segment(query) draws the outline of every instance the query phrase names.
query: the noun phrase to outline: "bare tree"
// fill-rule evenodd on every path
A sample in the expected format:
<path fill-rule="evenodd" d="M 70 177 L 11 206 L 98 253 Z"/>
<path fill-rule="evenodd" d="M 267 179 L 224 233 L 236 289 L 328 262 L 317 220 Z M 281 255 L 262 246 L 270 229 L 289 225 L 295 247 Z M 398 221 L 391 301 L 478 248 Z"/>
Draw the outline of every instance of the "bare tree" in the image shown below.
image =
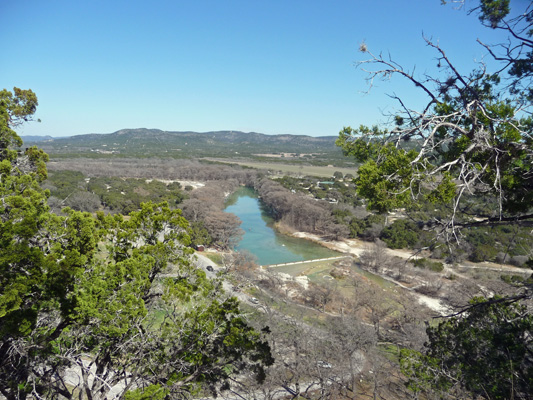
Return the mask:
<path fill-rule="evenodd" d="M 368 269 L 374 272 L 378 272 L 382 271 L 386 269 L 390 269 L 393 265 L 393 257 L 388 254 L 386 248 L 387 250 L 386 244 L 378 239 L 372 244 L 369 244 L 365 250 L 360 256 L 360 260 L 363 266 Z"/>
<path fill-rule="evenodd" d="M 328 329 L 332 337 L 332 342 L 334 348 L 332 362 L 342 367 L 347 376 L 343 376 L 344 386 L 343 384 L 344 394 L 347 398 L 356 398 L 359 378 L 363 372 L 364 363 L 366 358 L 365 354 L 377 345 L 377 338 L 372 327 L 363 323 L 357 318 L 353 316 L 348 316 L 341 318 L 331 318 L 328 325 Z"/>

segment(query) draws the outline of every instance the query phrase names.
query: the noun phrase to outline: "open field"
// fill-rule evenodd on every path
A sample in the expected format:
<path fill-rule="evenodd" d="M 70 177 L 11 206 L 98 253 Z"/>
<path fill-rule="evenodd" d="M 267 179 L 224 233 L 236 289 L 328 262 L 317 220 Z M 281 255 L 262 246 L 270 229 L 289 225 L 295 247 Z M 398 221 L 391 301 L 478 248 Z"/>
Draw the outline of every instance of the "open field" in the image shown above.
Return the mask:
<path fill-rule="evenodd" d="M 289 265 L 274 267 L 269 267 L 270 271 L 289 274 L 294 277 L 299 276 L 307 276 L 310 281 L 314 283 L 320 283 L 332 279 L 330 272 L 335 268 L 336 260 L 315 261 L 311 260 L 307 262 L 301 262 Z M 395 284 L 385 279 L 380 276 L 364 270 L 355 265 L 350 266 L 350 268 L 353 272 L 362 277 L 377 284 L 382 288 L 394 288 Z M 343 286 L 347 285 L 353 287 L 352 283 L 343 282 Z M 327 275 L 330 279 L 326 278 Z"/>
<path fill-rule="evenodd" d="M 310 273 L 308 272 L 317 268 L 323 269 L 326 268 L 333 269 L 336 260 L 316 261 L 311 260 L 307 262 L 290 263 L 290 265 L 279 266 L 269 267 L 269 269 L 275 272 L 288 274 L 292 276 L 307 275 Z"/>
<path fill-rule="evenodd" d="M 218 253 L 206 252 L 201 253 L 206 257 L 208 258 L 214 263 L 220 266 L 222 266 L 222 254 Z"/>
<path fill-rule="evenodd" d="M 355 174 L 356 167 L 350 168 L 330 166 L 319 166 L 301 165 L 278 163 L 258 162 L 250 160 L 233 160 L 214 158 L 202 158 L 205 160 L 229 164 L 235 164 L 258 169 L 269 170 L 273 172 L 280 171 L 284 173 L 300 175 L 306 175 L 331 178 L 335 171 L 339 171 L 346 175 L 347 174 Z"/>

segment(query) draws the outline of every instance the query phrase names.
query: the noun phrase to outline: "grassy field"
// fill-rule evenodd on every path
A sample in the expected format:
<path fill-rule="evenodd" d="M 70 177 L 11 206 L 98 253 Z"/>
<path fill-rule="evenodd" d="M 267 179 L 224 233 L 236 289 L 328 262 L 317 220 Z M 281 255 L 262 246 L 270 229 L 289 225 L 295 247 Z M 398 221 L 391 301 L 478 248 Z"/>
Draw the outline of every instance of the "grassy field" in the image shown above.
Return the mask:
<path fill-rule="evenodd" d="M 210 259 L 213 263 L 219 266 L 223 265 L 222 264 L 222 254 L 218 253 L 202 252 L 201 254 L 206 257 Z"/>
<path fill-rule="evenodd" d="M 311 261 L 302 263 L 283 266 L 277 267 L 270 267 L 271 270 L 275 272 L 284 273 L 291 275 L 291 276 L 308 275 L 313 271 L 317 269 L 321 270 L 326 269 L 330 270 L 334 267 L 334 263 L 338 260 L 330 260 L 326 261 Z"/>
<path fill-rule="evenodd" d="M 329 274 L 335 267 L 335 263 L 339 260 L 330 260 L 326 261 L 314 261 L 278 267 L 271 267 L 271 270 L 275 272 L 285 273 L 294 276 L 305 275 L 309 278 L 311 282 L 318 283 L 324 280 L 324 276 Z M 352 266 L 355 272 L 365 278 L 377 284 L 383 288 L 393 288 L 395 285 L 379 276 L 370 272 L 363 270 L 356 266 Z"/>
<path fill-rule="evenodd" d="M 307 165 L 303 166 L 291 164 L 260 162 L 243 160 L 237 161 L 228 161 L 227 159 L 207 158 L 203 158 L 206 160 L 229 164 L 235 164 L 252 168 L 267 170 L 271 171 L 273 173 L 280 171 L 284 174 L 307 175 L 327 178 L 332 177 L 335 171 L 339 171 L 345 174 L 355 174 L 356 167 L 351 168 L 328 166 L 311 166 Z"/>

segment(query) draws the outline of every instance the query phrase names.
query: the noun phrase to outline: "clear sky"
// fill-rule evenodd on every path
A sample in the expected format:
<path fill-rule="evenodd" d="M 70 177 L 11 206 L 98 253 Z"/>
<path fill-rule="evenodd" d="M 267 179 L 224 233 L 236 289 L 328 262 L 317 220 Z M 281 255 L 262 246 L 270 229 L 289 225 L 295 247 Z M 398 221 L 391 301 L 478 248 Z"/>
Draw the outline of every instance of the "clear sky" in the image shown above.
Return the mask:
<path fill-rule="evenodd" d="M 123 128 L 154 128 L 180 131 L 240 130 L 274 134 L 336 135 L 344 126 L 376 123 L 384 120 L 383 114 L 397 106 L 386 94 L 403 94 L 414 105 L 426 99 L 400 79 L 380 83 L 368 94 L 363 72 L 355 68 L 355 63 L 366 58 L 357 48 L 363 40 L 374 53 L 388 53 L 408 67 L 415 67 L 421 73 L 432 70 L 436 64 L 435 53 L 425 46 L 422 35 L 438 40 L 449 56 L 467 71 L 486 53 L 474 40 L 479 37 L 494 43 L 496 35 L 480 25 L 475 16 L 440 4 L 440 0 L 196 0 L 45 0 L 0 0 L 0 38 L 2 45 L 0 75 L 2 88 L 31 88 L 40 99 L 36 117 L 43 121 L 25 125 L 18 133 L 59 136 L 93 133 L 110 133 Z"/>

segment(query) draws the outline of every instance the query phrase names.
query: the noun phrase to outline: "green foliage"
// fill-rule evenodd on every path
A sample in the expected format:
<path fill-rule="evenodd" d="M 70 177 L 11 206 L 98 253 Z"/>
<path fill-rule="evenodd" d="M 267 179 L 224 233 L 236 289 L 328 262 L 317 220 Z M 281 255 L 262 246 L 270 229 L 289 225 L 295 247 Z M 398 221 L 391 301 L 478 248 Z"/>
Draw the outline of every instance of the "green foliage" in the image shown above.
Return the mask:
<path fill-rule="evenodd" d="M 386 216 L 383 214 L 370 214 L 364 219 L 366 227 L 368 227 L 372 225 L 373 224 L 384 224 L 386 220 Z"/>
<path fill-rule="evenodd" d="M 495 46 L 483 45 L 497 63 L 494 74 L 484 67 L 463 75 L 439 44 L 426 39 L 426 44 L 436 51 L 438 72 L 431 76 L 418 76 L 389 57 L 374 54 L 365 46 L 364 53 L 370 58 L 361 62 L 373 82 L 376 78 L 390 79 L 394 74 L 408 79 L 428 97 L 428 103 L 419 110 L 412 110 L 398 97 L 402 111 L 385 127 L 343 128 L 337 141 L 344 153 L 363 163 L 355 180 L 358 194 L 366 198 L 369 208 L 384 211 L 402 207 L 425 228 L 439 234 L 437 243 L 446 241 L 450 261 L 461 259 L 465 255 L 476 261 L 493 260 L 499 253 L 530 251 L 533 195 L 533 150 L 531 109 L 533 105 L 533 56 L 531 3 L 515 3 L 523 8 L 511 15 L 511 2 L 507 0 L 482 0 L 473 6 L 482 23 L 507 34 L 507 39 Z M 529 399 L 533 390 L 533 348 L 531 334 L 533 319 L 530 310 L 531 286 L 524 283 L 524 290 L 509 298 L 475 299 L 467 310 L 427 329 L 429 340 L 423 353 L 407 350 L 402 351 L 402 370 L 409 378 L 408 385 L 419 398 L 443 398 Z M 522 262 L 528 255 L 516 255 L 514 260 Z M 520 285 L 517 278 L 502 278 Z M 419 261 L 426 269 L 428 261 Z"/>
<path fill-rule="evenodd" d="M 283 177 L 274 179 L 274 180 L 293 192 L 297 192 L 308 193 L 317 199 L 334 199 L 340 204 L 347 204 L 353 206 L 361 205 L 361 202 L 354 189 L 354 184 L 350 182 L 337 180 L 329 184 L 323 182 L 317 183 L 320 178 L 314 177 L 306 177 L 296 178 L 288 176 L 283 176 Z M 349 221 L 339 222 L 338 223 L 343 224 Z"/>
<path fill-rule="evenodd" d="M 353 238 L 358 237 L 362 235 L 366 227 L 366 224 L 361 220 L 357 218 L 352 218 L 348 226 L 350 230 L 350 237 Z"/>
<path fill-rule="evenodd" d="M 366 239 L 375 239 L 378 237 L 385 222 L 385 215 L 381 214 L 369 214 L 366 218 L 362 219 L 349 215 L 349 216 L 344 213 L 337 212 L 333 214 L 337 217 L 339 224 L 343 221 L 346 223 L 349 229 L 351 238 L 359 237 Z M 342 215 L 342 219 L 338 218 Z"/>
<path fill-rule="evenodd" d="M 392 143 L 381 145 L 379 141 L 384 139 L 386 133 L 375 129 L 371 130 L 363 126 L 356 130 L 348 127 L 342 130 L 336 143 L 342 148 L 345 155 L 353 156 L 358 162 L 363 162 L 358 171 L 358 177 L 354 179 L 358 195 L 367 199 L 369 208 L 381 212 L 385 212 L 401 207 L 410 207 L 413 203 L 412 192 L 424 192 L 425 200 L 431 203 L 448 202 L 455 196 L 456 187 L 450 175 L 446 173 L 436 187 L 431 190 L 426 190 L 419 171 L 413 170 L 411 166 L 418 154 L 415 149 L 397 147 Z M 423 161 L 422 168 L 427 169 L 432 166 L 427 159 Z M 428 182 L 433 181 L 431 177 Z M 361 135 L 371 135 L 366 137 Z"/>
<path fill-rule="evenodd" d="M 207 279 L 204 272 L 192 266 L 188 223 L 181 215 L 181 210 L 171 209 L 167 203 L 143 203 L 128 216 L 83 213 L 66 208 L 63 216 L 52 214 L 47 204 L 47 193 L 37 184 L 42 174 L 32 156 L 41 161 L 45 158 L 40 151 L 23 155 L 11 152 L 9 147 L 18 140 L 1 140 L 0 212 L 0 389 L 6 398 L 71 398 L 73 392 L 106 397 L 109 390 L 126 376 L 136 390 L 121 395 L 132 399 L 177 397 L 185 393 L 192 393 L 203 387 L 214 390 L 216 385 L 228 383 L 231 375 L 250 370 L 260 379 L 263 375 L 263 366 L 273 363 L 268 346 L 241 316 L 237 300 L 224 295 L 221 284 Z M 10 133 L 9 121 L 24 118 L 25 102 L 31 95 L 18 92 L 16 96 L 0 103 L 0 131 Z M 63 375 L 66 368 L 76 368 L 86 377 L 89 363 L 91 377 L 65 386 Z"/>
<path fill-rule="evenodd" d="M 369 128 L 362 125 L 357 129 L 353 129 L 350 127 L 346 127 L 339 133 L 339 137 L 336 141 L 336 145 L 342 148 L 344 156 L 351 155 L 359 162 L 364 163 L 371 159 L 376 158 L 379 154 L 380 145 L 378 140 L 387 135 L 387 131 L 382 131 L 376 126 Z M 355 140 L 351 140 L 355 137 L 361 137 L 367 135 L 375 139 L 366 142 Z"/>
<path fill-rule="evenodd" d="M 46 178 L 46 171 L 45 162 L 48 161 L 48 155 L 35 147 L 31 147 L 26 150 L 24 157 L 20 157 L 18 151 L 13 148 L 22 146 L 22 141 L 12 128 L 31 120 L 38 104 L 36 95 L 30 90 L 22 90 L 15 87 L 12 93 L 4 88 L 0 93 L 0 163 L 2 163 L 1 170 L 5 173 L 9 168 L 14 173 L 22 173 L 21 168 L 27 173 L 31 173 L 37 180 L 41 181 Z"/>
<path fill-rule="evenodd" d="M 461 237 L 456 232 L 464 227 L 481 225 L 480 220 L 492 225 L 501 225 L 502 221 L 530 222 L 532 218 L 533 190 L 532 168 L 533 152 L 531 134 L 533 122 L 530 116 L 533 99 L 531 84 L 533 77 L 533 57 L 531 8 L 526 6 L 512 14 L 509 0 L 481 0 L 473 10 L 484 25 L 508 33 L 508 43 L 496 46 L 484 45 L 496 61 L 502 63 L 493 74 L 483 67 L 463 75 L 437 43 L 427 40 L 427 44 L 436 51 L 438 62 L 436 75 L 419 77 L 409 72 L 393 60 L 365 50 L 370 59 L 361 62 L 369 72 L 371 80 L 379 77 L 389 80 L 394 74 L 408 79 L 430 99 L 422 110 L 414 112 L 398 98 L 402 111 L 385 127 L 343 128 L 336 143 L 348 155 L 363 163 L 355 180 L 358 194 L 366 198 L 368 207 L 382 212 L 402 207 L 411 208 L 420 203 L 431 204 L 448 212 L 438 218 L 424 220 L 436 227 L 449 239 Z M 496 199 L 496 208 L 487 213 L 471 210 L 467 193 Z M 487 248 L 477 247 L 475 259 L 484 259 L 492 257 Z"/>
<path fill-rule="evenodd" d="M 434 272 L 441 272 L 444 270 L 444 266 L 442 262 L 429 260 L 425 258 L 419 258 L 417 259 L 416 259 L 412 262 L 414 266 L 419 268 L 428 269 Z"/>
<path fill-rule="evenodd" d="M 354 181 L 358 195 L 368 199 L 368 207 L 379 212 L 385 212 L 400 207 L 405 207 L 411 203 L 411 197 L 409 192 L 404 189 L 413 185 L 417 191 L 419 187 L 419 182 L 413 180 L 414 176 L 409 167 L 411 161 L 415 158 L 416 154 L 413 150 L 407 151 L 388 145 L 380 148 L 377 156 L 378 162 L 372 159 L 377 150 L 377 144 L 367 142 L 359 145 L 354 145 L 355 150 L 351 152 L 351 147 L 347 146 L 344 150 L 345 154 L 352 155 L 359 161 L 368 160 L 358 169 L 358 176 Z M 361 139 L 348 143 L 361 143 Z"/>
<path fill-rule="evenodd" d="M 409 376 L 408 386 L 413 390 L 424 391 L 429 389 L 442 391 L 458 384 L 467 391 L 488 399 L 527 399 L 533 390 L 533 361 L 532 356 L 533 344 L 530 333 L 533 328 L 533 318 L 523 305 L 500 298 L 485 299 L 476 297 L 472 301 L 469 309 L 459 316 L 446 319 L 435 326 L 427 329 L 429 339 L 425 352 L 418 355 L 408 351 L 402 358 L 403 372 Z"/>
<path fill-rule="evenodd" d="M 495 258 L 497 254 L 497 250 L 491 245 L 482 244 L 476 246 L 472 251 L 469 256 L 469 260 L 476 262 L 480 262 L 487 261 L 491 260 Z"/>
<path fill-rule="evenodd" d="M 499 251 L 508 254 L 506 262 L 509 263 L 512 256 L 526 256 L 533 243 L 529 228 L 517 226 L 503 225 L 501 226 L 472 228 L 467 231 L 465 236 L 465 240 L 471 247 L 469 259 L 476 262 L 487 261 L 495 261 Z"/>
<path fill-rule="evenodd" d="M 305 191 L 304 187 L 311 187 L 317 181 L 306 178 L 296 178 L 286 175 L 282 177 L 274 179 L 274 181 L 280 183 L 284 187 L 290 190 L 306 192 Z"/>
<path fill-rule="evenodd" d="M 57 171 L 49 174 L 48 179 L 45 181 L 43 186 L 49 187 L 50 189 L 51 195 L 56 197 L 60 199 L 64 199 L 66 198 L 85 184 L 84 176 L 81 172 L 64 170 L 66 171 Z"/>
<path fill-rule="evenodd" d="M 500 279 L 505 282 L 512 285 L 521 286 L 525 283 L 528 284 L 532 284 L 533 282 L 533 276 L 528 277 L 527 279 L 520 275 L 502 275 L 501 274 Z"/>
<path fill-rule="evenodd" d="M 7 111 L 8 118 L 5 122 L 8 126 L 15 127 L 25 122 L 30 121 L 37 108 L 38 102 L 36 94 L 33 91 L 20 89 L 15 87 L 11 93 L 5 89 L 0 92 L 0 97 L 1 107 Z M 16 145 L 21 138 L 14 138 L 15 142 L 10 145 Z"/>
<path fill-rule="evenodd" d="M 435 392 L 440 392 L 445 393 L 449 391 L 453 384 L 444 377 L 434 372 L 439 369 L 439 360 L 410 349 L 400 349 L 400 366 L 402 373 L 408 377 L 406 384 L 408 389 L 417 394 L 421 393 L 432 394 Z"/>
<path fill-rule="evenodd" d="M 337 223 L 342 224 L 347 218 L 349 219 L 352 215 L 350 211 L 345 209 L 344 209 L 337 208 L 332 211 L 332 214 L 335 219 Z"/>
<path fill-rule="evenodd" d="M 189 233 L 191 241 L 191 245 L 195 246 L 202 245 L 207 246 L 211 245 L 213 241 L 202 221 L 197 221 L 190 224 L 190 228 Z"/>
<path fill-rule="evenodd" d="M 489 23 L 492 28 L 496 28 L 500 24 L 504 17 L 508 15 L 510 10 L 509 6 L 510 0 L 480 0 L 481 8 L 481 12 L 479 17 L 481 21 Z"/>
<path fill-rule="evenodd" d="M 174 208 L 186 198 L 186 194 L 183 192 L 178 184 L 171 184 L 167 186 L 162 182 L 155 180 L 148 181 L 141 179 L 136 179 L 130 178 L 124 179 L 117 177 L 100 177 L 91 179 L 87 186 L 87 190 L 98 195 L 105 206 L 114 212 L 127 213 L 138 210 L 143 202 L 167 202 Z"/>
<path fill-rule="evenodd" d="M 409 248 L 413 248 L 418 242 L 421 230 L 415 222 L 403 219 L 398 219 L 389 226 L 383 229 L 380 237 L 391 249 Z"/>
<path fill-rule="evenodd" d="M 504 262 L 508 264 L 513 256 L 527 256 L 533 245 L 533 237 L 530 233 L 530 227 L 516 224 L 500 225 L 463 228 L 460 244 L 451 242 L 445 247 L 436 245 L 433 233 L 425 229 L 420 232 L 420 245 L 429 247 L 436 252 L 435 258 L 444 258 L 451 248 L 454 253 L 463 253 L 465 257 L 472 261 L 490 261 L 503 262 L 497 258 L 499 253 L 508 254 Z M 497 199 L 488 196 L 480 197 L 468 195 L 463 198 L 463 203 L 469 215 L 456 217 L 459 222 L 468 221 L 471 215 L 497 215 Z M 405 210 L 412 219 L 418 221 L 446 220 L 450 208 L 444 204 L 418 203 Z"/>
<path fill-rule="evenodd" d="M 154 384 L 156 385 L 151 385 L 146 388 L 142 389 L 137 389 L 129 391 L 125 394 L 124 399 L 127 400 L 163 400 L 169 395 L 168 391 L 163 388 L 158 384 Z"/>

